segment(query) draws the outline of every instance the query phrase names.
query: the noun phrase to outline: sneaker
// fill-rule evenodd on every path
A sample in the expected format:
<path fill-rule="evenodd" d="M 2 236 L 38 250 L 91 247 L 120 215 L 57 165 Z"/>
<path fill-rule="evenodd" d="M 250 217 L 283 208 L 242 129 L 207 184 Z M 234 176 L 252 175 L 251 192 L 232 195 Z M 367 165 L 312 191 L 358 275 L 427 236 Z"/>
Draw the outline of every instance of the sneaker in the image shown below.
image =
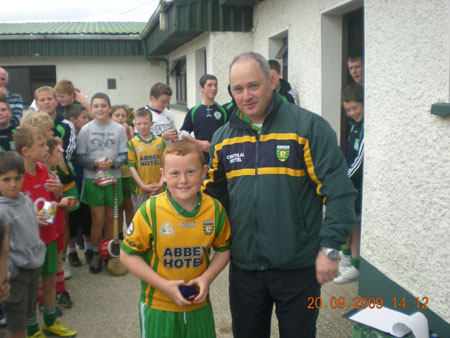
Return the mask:
<path fill-rule="evenodd" d="M 351 282 L 357 280 L 359 276 L 359 270 L 354 267 L 355 266 L 350 265 L 349 267 L 340 269 L 339 274 L 333 281 L 337 284 L 343 284 Z"/>
<path fill-rule="evenodd" d="M 52 325 L 48 327 L 43 323 L 43 330 L 54 335 L 62 337 L 75 337 L 77 332 L 75 330 L 64 325 L 58 320 L 56 320 Z"/>
<path fill-rule="evenodd" d="M 42 332 L 38 331 L 36 333 L 31 336 L 26 335 L 28 336 L 25 337 L 30 338 L 47 338 L 47 336 L 45 336 Z"/>
<path fill-rule="evenodd" d="M 62 310 L 59 306 L 55 306 L 55 311 L 56 317 L 61 317 L 63 315 L 63 311 Z M 43 305 L 39 303 L 38 304 L 38 308 L 41 313 L 43 313 Z"/>
<path fill-rule="evenodd" d="M 85 253 L 85 258 L 88 265 L 90 265 L 90 264 L 92 260 L 93 255 L 93 251 L 91 250 L 86 250 Z"/>
<path fill-rule="evenodd" d="M 66 280 L 71 278 L 72 277 L 72 273 L 67 264 L 66 263 L 66 262 L 63 263 L 64 275 L 64 279 Z"/>
<path fill-rule="evenodd" d="M 346 268 L 350 267 L 351 257 L 351 255 L 342 255 L 344 254 L 340 255 L 339 268 L 340 271 L 342 268 Z"/>
<path fill-rule="evenodd" d="M 73 267 L 80 267 L 82 264 L 80 260 L 76 251 L 74 251 L 68 254 L 68 258 L 69 264 Z"/>
<path fill-rule="evenodd" d="M 101 267 L 102 261 L 100 257 L 98 256 L 93 256 L 91 261 L 90 264 L 90 272 L 93 273 L 97 273 L 101 272 Z"/>
<path fill-rule="evenodd" d="M 69 293 L 66 291 L 62 292 L 58 292 L 56 296 L 56 298 L 57 302 L 65 308 L 71 308 L 73 304 L 73 303 L 71 300 Z"/>

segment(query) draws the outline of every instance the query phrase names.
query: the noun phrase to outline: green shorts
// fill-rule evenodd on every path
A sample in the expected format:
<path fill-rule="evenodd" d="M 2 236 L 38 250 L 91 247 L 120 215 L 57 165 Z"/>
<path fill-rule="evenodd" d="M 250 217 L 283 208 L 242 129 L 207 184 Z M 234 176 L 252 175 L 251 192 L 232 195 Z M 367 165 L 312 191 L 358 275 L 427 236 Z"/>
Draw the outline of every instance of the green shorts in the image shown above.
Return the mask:
<path fill-rule="evenodd" d="M 115 184 L 111 184 L 107 186 L 103 187 L 93 183 L 93 179 L 84 179 L 83 184 L 82 194 L 81 201 L 85 204 L 94 207 L 104 206 L 113 207 L 114 205 L 114 188 Z M 123 198 L 122 179 L 118 178 L 117 184 L 118 190 L 118 205 L 122 204 Z"/>
<path fill-rule="evenodd" d="M 123 193 L 123 197 L 126 198 L 130 198 L 136 187 L 136 184 L 133 178 L 131 177 L 123 177 L 122 179 Z"/>
<path fill-rule="evenodd" d="M 46 244 L 47 251 L 46 249 L 45 261 L 41 267 L 40 272 L 41 277 L 42 276 L 49 276 L 56 275 L 58 267 L 57 241 L 58 240 L 56 240 Z"/>
<path fill-rule="evenodd" d="M 210 301 L 203 307 L 194 311 L 182 312 L 172 312 L 155 310 L 145 306 L 143 302 L 139 302 L 139 311 L 141 334 L 141 338 L 216 338 L 213 313 Z"/>
<path fill-rule="evenodd" d="M 78 190 L 76 185 L 75 185 L 69 189 L 68 190 L 63 192 L 63 197 L 75 197 L 75 200 L 79 202 L 79 196 Z M 72 212 L 76 210 L 80 207 L 79 203 L 76 206 L 70 209 L 65 209 L 65 210 L 67 213 Z"/>

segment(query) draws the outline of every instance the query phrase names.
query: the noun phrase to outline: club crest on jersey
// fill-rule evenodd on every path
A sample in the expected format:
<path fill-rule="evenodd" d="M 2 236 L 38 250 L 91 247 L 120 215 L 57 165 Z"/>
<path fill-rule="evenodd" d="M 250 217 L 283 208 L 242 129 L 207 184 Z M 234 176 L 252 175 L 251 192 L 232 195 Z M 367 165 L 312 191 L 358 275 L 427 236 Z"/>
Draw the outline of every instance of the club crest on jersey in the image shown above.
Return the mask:
<path fill-rule="evenodd" d="M 134 224 L 133 222 L 131 223 L 130 224 L 127 230 L 127 236 L 133 235 L 132 234 L 134 230 Z"/>
<path fill-rule="evenodd" d="M 157 144 L 157 146 L 156 147 L 159 152 L 161 149 L 161 144 Z"/>
<path fill-rule="evenodd" d="M 290 146 L 288 145 L 278 145 L 277 147 L 276 154 L 278 159 L 282 162 L 286 161 L 289 157 L 290 153 Z"/>
<path fill-rule="evenodd" d="M 211 235 L 214 231 L 214 221 L 203 221 L 203 230 L 206 235 Z"/>
<path fill-rule="evenodd" d="M 139 146 L 137 147 L 136 148 L 136 152 L 139 153 L 143 151 L 143 148 Z"/>
<path fill-rule="evenodd" d="M 168 222 L 164 222 L 160 228 L 159 232 L 160 234 L 168 236 L 175 235 L 175 231 L 173 226 Z"/>
<path fill-rule="evenodd" d="M 222 113 L 218 111 L 215 111 L 214 114 L 214 116 L 216 120 L 220 120 L 222 117 Z"/>

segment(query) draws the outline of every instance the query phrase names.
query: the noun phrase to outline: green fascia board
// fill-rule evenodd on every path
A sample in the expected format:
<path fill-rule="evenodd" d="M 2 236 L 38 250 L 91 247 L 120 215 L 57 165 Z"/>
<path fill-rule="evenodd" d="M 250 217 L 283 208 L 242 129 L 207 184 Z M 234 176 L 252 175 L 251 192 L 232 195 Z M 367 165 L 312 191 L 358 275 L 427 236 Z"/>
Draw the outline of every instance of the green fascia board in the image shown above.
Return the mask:
<path fill-rule="evenodd" d="M 253 7 L 256 5 L 258 1 L 256 0 L 219 0 L 219 5 L 222 6 L 226 6 L 245 7 Z"/>
<path fill-rule="evenodd" d="M 168 8 L 162 15 L 166 15 L 167 25 L 167 30 L 161 30 L 159 26 L 159 20 L 148 32 L 143 38 L 143 41 L 147 47 L 148 55 L 152 56 L 159 55 L 166 55 L 177 48 L 198 36 L 204 32 L 223 32 L 227 31 L 242 32 L 251 32 L 253 25 L 253 8 L 247 7 L 227 7 L 219 6 L 218 0 L 174 0 L 173 5 Z"/>
<path fill-rule="evenodd" d="M 82 39 L 32 39 L 30 40 L 26 39 L 14 40 L 0 40 L 0 57 L 40 56 L 137 56 L 144 55 L 143 48 L 141 40 L 124 40 L 98 39 L 92 40 Z"/>
<path fill-rule="evenodd" d="M 359 292 L 360 299 L 364 296 L 367 300 L 371 297 L 377 298 L 381 298 L 383 302 L 383 306 L 409 315 L 418 311 L 422 312 L 427 317 L 429 329 L 433 332 L 438 333 L 440 337 L 447 337 L 450 330 L 450 324 L 430 309 L 422 309 L 423 302 L 420 302 L 420 308 L 417 308 L 416 299 L 417 295 L 413 295 L 401 286 L 389 278 L 364 258 L 360 257 Z M 394 308 L 393 300 L 394 296 L 399 304 L 399 301 L 403 296 L 405 299 L 405 308 L 398 306 Z M 426 300 L 423 296 L 419 301 Z M 442 276 L 443 279 L 449 276 Z M 355 300 L 351 306 L 357 302 Z"/>
<path fill-rule="evenodd" d="M 148 47 L 147 52 L 149 56 L 155 56 L 166 55 L 180 46 L 190 41 L 201 34 L 201 32 L 175 32 L 168 35 L 164 35 L 164 38 L 161 38 L 158 34 L 154 35 L 150 35 L 143 41 Z"/>

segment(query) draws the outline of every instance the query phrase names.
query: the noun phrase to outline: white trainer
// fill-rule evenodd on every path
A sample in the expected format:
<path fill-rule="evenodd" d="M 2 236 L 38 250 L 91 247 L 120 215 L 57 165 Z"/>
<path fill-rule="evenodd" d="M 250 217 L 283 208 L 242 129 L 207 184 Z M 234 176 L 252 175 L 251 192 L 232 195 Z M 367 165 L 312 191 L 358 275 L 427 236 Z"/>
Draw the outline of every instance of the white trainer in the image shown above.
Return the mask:
<path fill-rule="evenodd" d="M 339 268 L 340 271 L 343 267 L 344 268 L 350 267 L 351 259 L 351 255 L 342 255 L 344 254 L 340 255 Z"/>
<path fill-rule="evenodd" d="M 355 266 L 350 265 L 349 267 L 344 267 L 346 268 L 339 269 L 339 274 L 333 281 L 337 284 L 343 284 L 351 282 L 357 280 L 359 276 L 359 270 L 354 267 Z"/>
<path fill-rule="evenodd" d="M 64 275 L 64 279 L 66 280 L 71 278 L 72 277 L 72 273 L 70 269 L 69 270 L 69 266 L 66 263 L 66 262 L 63 263 Z"/>

